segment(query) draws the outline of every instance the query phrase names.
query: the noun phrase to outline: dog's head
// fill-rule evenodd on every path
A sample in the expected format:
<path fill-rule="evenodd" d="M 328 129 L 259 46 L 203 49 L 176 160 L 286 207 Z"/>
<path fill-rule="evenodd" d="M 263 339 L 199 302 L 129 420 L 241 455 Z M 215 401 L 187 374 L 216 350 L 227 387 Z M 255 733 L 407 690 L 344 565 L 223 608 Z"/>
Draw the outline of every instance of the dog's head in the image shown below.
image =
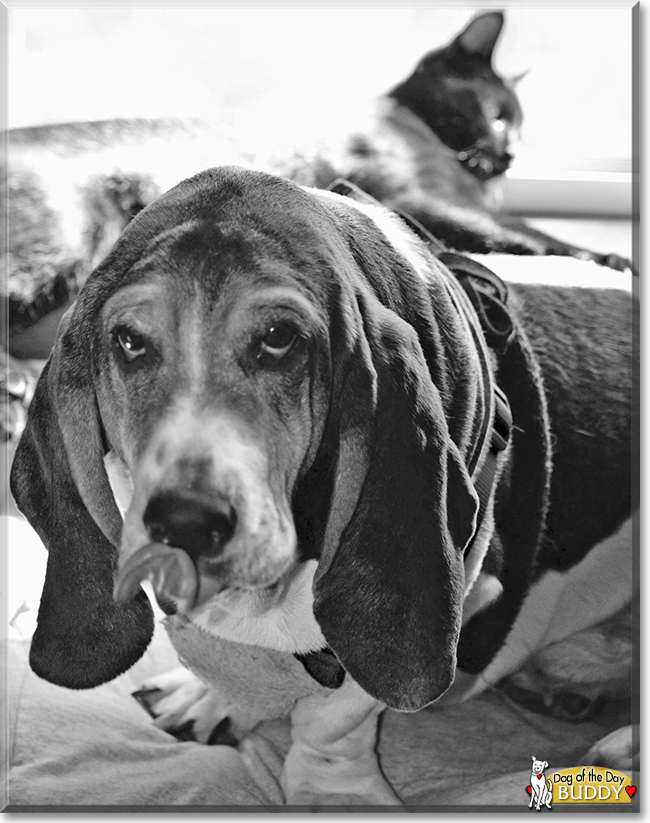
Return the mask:
<path fill-rule="evenodd" d="M 548 765 L 548 761 L 541 761 L 536 759 L 535 756 L 532 756 L 532 774 L 537 776 L 543 774 L 544 770 Z"/>
<path fill-rule="evenodd" d="M 409 261 L 408 243 L 400 250 L 374 220 L 340 197 L 300 188 L 271 176 L 234 169 L 215 169 L 184 182 L 139 214 L 86 285 L 72 313 L 62 323 L 55 349 L 39 383 L 11 474 L 15 498 L 49 549 L 48 570 L 31 655 L 32 667 L 48 680 L 76 688 L 95 686 L 127 669 L 144 651 L 151 635 L 151 614 L 139 582 L 149 577 L 162 606 L 211 625 L 230 598 L 252 595 L 259 615 L 283 598 L 287 581 L 305 561 L 316 561 L 312 612 L 326 640 L 349 673 L 372 695 L 398 709 L 415 710 L 437 698 L 453 680 L 463 592 L 463 550 L 474 532 L 477 503 L 462 457 L 471 444 L 478 366 L 444 282 L 433 261 Z M 123 523 L 103 462 L 109 451 L 125 469 L 133 487 Z"/>

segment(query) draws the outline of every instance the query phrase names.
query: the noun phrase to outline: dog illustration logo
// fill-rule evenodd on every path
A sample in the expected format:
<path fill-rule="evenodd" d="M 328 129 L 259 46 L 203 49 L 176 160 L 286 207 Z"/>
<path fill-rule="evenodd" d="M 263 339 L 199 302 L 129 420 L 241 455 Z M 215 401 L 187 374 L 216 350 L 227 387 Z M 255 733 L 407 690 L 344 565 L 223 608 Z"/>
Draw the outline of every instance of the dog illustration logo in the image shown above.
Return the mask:
<path fill-rule="evenodd" d="M 544 770 L 548 765 L 548 761 L 541 761 L 532 756 L 532 768 L 529 791 L 530 795 L 530 801 L 527 807 L 532 808 L 534 802 L 537 811 L 541 811 L 541 806 L 545 805 L 549 809 L 551 809 L 552 795 L 552 786 L 551 781 L 546 779 L 544 774 Z"/>

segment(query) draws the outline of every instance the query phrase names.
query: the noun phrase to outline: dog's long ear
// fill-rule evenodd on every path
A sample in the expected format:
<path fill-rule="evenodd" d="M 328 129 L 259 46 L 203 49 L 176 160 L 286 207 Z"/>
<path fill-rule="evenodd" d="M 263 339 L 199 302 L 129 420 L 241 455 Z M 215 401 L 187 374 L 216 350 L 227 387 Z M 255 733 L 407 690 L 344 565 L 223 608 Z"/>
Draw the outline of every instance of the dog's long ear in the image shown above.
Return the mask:
<path fill-rule="evenodd" d="M 469 22 L 465 28 L 454 40 L 449 48 L 454 54 L 476 55 L 490 62 L 504 23 L 504 14 L 500 11 L 489 11 L 476 16 Z"/>
<path fill-rule="evenodd" d="M 49 552 L 46 575 L 30 657 L 31 667 L 40 676 L 56 684 L 72 688 L 90 688 L 110 680 L 129 668 L 143 653 L 151 639 L 153 627 L 152 611 L 144 591 L 131 603 L 119 606 L 112 600 L 113 572 L 117 562 L 116 546 L 121 532 L 121 521 L 103 464 L 104 449 L 93 380 L 91 336 L 87 302 L 81 298 L 72 315 L 63 319 L 55 347 L 39 381 L 28 414 L 26 426 L 16 451 L 11 472 L 11 488 L 16 502 L 43 541 Z"/>
<path fill-rule="evenodd" d="M 382 306 L 370 289 L 360 289 L 346 315 L 356 317 L 357 335 L 347 359 L 345 378 L 340 381 L 337 413 L 340 443 L 330 514 L 314 586 L 314 612 L 326 639 L 348 672 L 369 693 L 396 710 L 416 711 L 434 700 L 446 690 L 454 678 L 464 585 L 463 550 L 474 533 L 477 499 L 462 460 L 449 435 L 441 398 L 432 380 L 416 332 L 394 312 Z"/>

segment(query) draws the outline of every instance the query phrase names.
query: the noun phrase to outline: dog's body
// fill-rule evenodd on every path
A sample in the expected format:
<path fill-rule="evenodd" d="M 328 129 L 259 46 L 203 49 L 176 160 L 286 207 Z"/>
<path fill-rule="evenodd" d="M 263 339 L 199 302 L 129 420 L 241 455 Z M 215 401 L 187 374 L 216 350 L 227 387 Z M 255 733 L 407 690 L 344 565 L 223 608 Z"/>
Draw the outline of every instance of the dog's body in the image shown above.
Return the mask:
<path fill-rule="evenodd" d="M 380 209 L 241 169 L 216 169 L 183 182 L 138 215 L 82 290 L 38 385 L 12 469 L 13 495 L 51 552 L 30 662 L 39 675 L 70 688 L 90 688 L 123 672 L 142 654 L 152 633 L 151 612 L 139 582 L 149 578 L 170 621 L 209 642 L 245 644 L 259 664 L 262 646 L 281 667 L 295 667 L 314 688 L 297 692 L 292 714 L 294 744 L 284 769 L 287 802 L 397 803 L 372 754 L 378 715 L 384 706 L 413 712 L 441 697 L 459 669 L 460 698 L 489 683 L 532 590 L 587 563 L 624 578 L 617 599 L 608 594 L 577 628 L 590 628 L 629 606 L 629 561 L 593 550 L 621 527 L 633 510 L 631 479 L 632 385 L 631 298 L 624 292 L 526 286 L 514 288 L 507 307 L 481 287 L 467 292 L 400 220 Z M 515 424 L 497 448 L 498 384 L 508 398 Z M 615 689 L 630 678 L 621 666 L 609 685 Z M 189 647 L 179 632 L 174 641 L 186 660 Z M 447 255 L 450 266 L 474 266 Z M 108 459 L 117 503 L 105 468 Z"/>
<path fill-rule="evenodd" d="M 531 792 L 531 796 L 529 804 L 530 809 L 534 804 L 537 811 L 541 811 L 541 806 L 544 805 L 550 809 L 552 800 L 552 786 L 550 780 L 545 779 L 544 768 L 549 765 L 547 761 L 539 761 L 532 755 L 532 766 L 530 782 Z"/>
<path fill-rule="evenodd" d="M 501 79 L 492 68 L 492 54 L 503 24 L 503 14 L 491 11 L 474 19 L 448 46 L 427 54 L 408 78 L 370 106 L 358 106 L 350 117 L 337 111 L 315 123 L 306 137 L 289 122 L 275 138 L 273 122 L 256 120 L 247 127 L 241 114 L 231 127 L 221 121 L 131 120 L 63 124 L 13 130 L 8 133 L 8 185 L 10 198 L 9 323 L 15 333 L 73 294 L 107 252 L 133 216 L 163 191 L 204 168 L 232 163 L 278 174 L 300 184 L 324 188 L 339 176 L 352 181 L 390 207 L 410 213 L 448 245 L 462 251 L 574 255 L 621 269 L 630 265 L 619 257 L 585 250 L 547 236 L 497 211 L 495 193 L 509 164 L 522 117 L 513 82 Z"/>

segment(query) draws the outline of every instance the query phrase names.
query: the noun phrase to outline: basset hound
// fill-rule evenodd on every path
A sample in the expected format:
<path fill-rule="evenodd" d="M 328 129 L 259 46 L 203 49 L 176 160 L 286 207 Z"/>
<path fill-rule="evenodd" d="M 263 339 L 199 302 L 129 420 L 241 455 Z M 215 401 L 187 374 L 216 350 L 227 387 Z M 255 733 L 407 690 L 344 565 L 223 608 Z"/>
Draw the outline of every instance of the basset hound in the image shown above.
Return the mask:
<path fill-rule="evenodd" d="M 293 744 L 285 764 L 286 803 L 399 804 L 374 755 L 378 716 L 385 707 L 413 713 L 441 698 L 460 700 L 521 667 L 543 631 L 531 594 L 552 587 L 552 611 L 557 611 L 558 579 L 590 592 L 589 606 L 566 619 L 555 645 L 629 611 L 632 592 L 628 539 L 615 539 L 633 512 L 632 467 L 633 393 L 632 300 L 624 291 L 513 285 L 509 295 L 474 262 L 433 252 L 402 219 L 377 206 L 232 166 L 208 170 L 177 185 L 136 216 L 92 275 L 61 324 L 55 347 L 39 381 L 12 467 L 12 494 L 50 552 L 31 659 L 36 674 L 74 690 L 94 687 L 124 672 L 145 652 L 153 631 L 152 607 L 140 584 L 149 580 L 183 661 L 206 678 L 228 660 L 228 650 L 248 658 L 245 687 L 254 692 L 256 669 L 277 672 L 281 712 L 292 714 Z M 605 679 L 614 692 L 629 678 L 629 644 Z"/>

